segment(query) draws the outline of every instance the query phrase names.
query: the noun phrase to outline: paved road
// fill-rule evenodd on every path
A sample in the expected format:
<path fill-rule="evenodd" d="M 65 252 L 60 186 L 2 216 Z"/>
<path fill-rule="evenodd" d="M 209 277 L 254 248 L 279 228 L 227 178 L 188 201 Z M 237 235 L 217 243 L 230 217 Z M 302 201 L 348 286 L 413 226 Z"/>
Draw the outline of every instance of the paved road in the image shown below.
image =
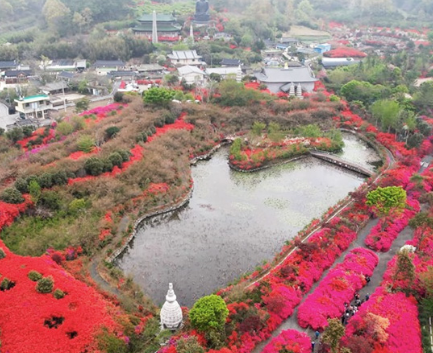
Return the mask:
<path fill-rule="evenodd" d="M 0 128 L 6 129 L 6 125 L 12 124 L 19 118 L 19 114 L 9 115 L 7 106 L 1 103 L 0 104 Z"/>

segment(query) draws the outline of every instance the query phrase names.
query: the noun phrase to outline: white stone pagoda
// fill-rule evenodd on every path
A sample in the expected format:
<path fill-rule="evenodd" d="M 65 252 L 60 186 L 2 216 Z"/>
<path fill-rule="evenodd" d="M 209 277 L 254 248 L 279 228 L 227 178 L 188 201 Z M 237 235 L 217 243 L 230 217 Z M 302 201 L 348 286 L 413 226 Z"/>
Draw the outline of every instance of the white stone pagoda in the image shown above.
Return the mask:
<path fill-rule="evenodd" d="M 166 296 L 166 301 L 162 307 L 160 314 L 161 324 L 161 329 L 164 330 L 164 329 L 175 330 L 181 327 L 183 322 L 183 316 L 181 308 L 176 299 L 175 293 L 173 289 L 173 284 L 169 282 L 169 289 Z"/>

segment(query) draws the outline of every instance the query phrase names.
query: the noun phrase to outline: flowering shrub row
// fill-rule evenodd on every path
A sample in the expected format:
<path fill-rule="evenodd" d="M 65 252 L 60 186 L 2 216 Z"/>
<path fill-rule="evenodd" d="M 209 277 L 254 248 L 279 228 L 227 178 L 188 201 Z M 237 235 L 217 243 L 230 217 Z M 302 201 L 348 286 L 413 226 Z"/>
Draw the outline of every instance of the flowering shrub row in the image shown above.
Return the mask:
<path fill-rule="evenodd" d="M 324 53 L 323 56 L 331 58 L 349 58 L 354 57 L 359 58 L 363 58 L 367 56 L 367 54 L 353 48 L 347 47 L 340 47 L 335 49 L 334 49 Z"/>
<path fill-rule="evenodd" d="M 49 142 L 55 138 L 55 134 L 54 130 L 49 127 L 45 128 L 40 128 L 34 131 L 31 136 L 16 142 L 26 151 L 32 148 L 33 145 L 33 147 L 42 146 L 48 144 Z"/>
<path fill-rule="evenodd" d="M 233 322 L 235 329 L 228 339 L 228 346 L 232 352 L 245 353 L 251 351 L 258 342 L 268 338 L 275 329 L 287 318 L 292 314 L 294 309 L 300 302 L 303 295 L 309 291 L 314 283 L 319 280 L 325 270 L 331 266 L 335 260 L 349 245 L 356 237 L 356 233 L 345 225 L 345 221 L 336 217 L 324 228 L 312 235 L 307 243 L 298 243 L 298 249 L 291 254 L 281 265 L 271 271 L 268 276 L 253 285 L 246 294 L 252 301 L 245 303 L 237 303 L 229 304 L 229 321 Z M 246 317 L 254 317 L 261 318 L 252 329 L 245 328 Z"/>
<path fill-rule="evenodd" d="M 281 159 L 287 159 L 306 154 L 312 148 L 324 151 L 334 151 L 340 148 L 330 139 L 326 137 L 311 138 L 299 137 L 294 138 L 287 138 L 280 142 L 270 142 L 264 139 L 259 147 L 243 146 L 238 150 L 235 151 L 236 145 L 240 143 L 240 139 L 236 140 L 232 146 L 229 160 L 231 165 L 243 170 L 248 170 L 262 167 L 264 165 L 269 162 Z"/>
<path fill-rule="evenodd" d="M 124 162 L 121 167 L 115 166 L 113 167 L 112 171 L 101 174 L 101 176 L 110 176 L 115 176 L 121 173 L 129 168 L 135 163 L 143 158 L 144 152 L 144 148 L 140 145 L 135 145 L 130 151 L 131 155 L 130 156 L 129 161 Z M 155 138 L 164 134 L 170 130 L 181 130 L 181 129 L 190 131 L 195 127 L 191 124 L 187 123 L 183 120 L 185 114 L 182 114 L 180 118 L 176 120 L 173 124 L 169 124 L 162 127 L 157 127 L 155 133 L 147 138 L 147 142 L 151 142 Z M 100 176 L 86 176 L 84 177 L 72 178 L 68 180 L 68 184 L 71 185 L 77 182 L 87 181 L 96 179 Z"/>
<path fill-rule="evenodd" d="M 330 271 L 326 277 L 315 290 L 300 306 L 298 310 L 298 323 L 302 328 L 310 327 L 316 330 L 323 330 L 328 324 L 326 319 L 340 317 L 343 313 L 345 308 L 343 303 L 350 303 L 353 298 L 355 293 L 361 289 L 366 283 L 365 276 L 371 276 L 378 263 L 378 256 L 371 251 L 363 248 L 359 248 L 351 251 L 345 258 L 343 262 Z"/>
<path fill-rule="evenodd" d="M 9 226 L 14 222 L 15 218 L 19 216 L 19 214 L 25 211 L 32 203 L 30 196 L 25 194 L 23 196 L 25 200 L 22 204 L 11 204 L 0 201 L 0 231 L 5 227 Z"/>
<path fill-rule="evenodd" d="M 298 353 L 311 353 L 311 341 L 309 337 L 305 333 L 301 333 L 295 330 L 286 330 L 276 337 L 267 345 L 265 347 L 262 352 L 265 353 L 283 353 L 287 352 Z"/>
<path fill-rule="evenodd" d="M 387 252 L 391 248 L 392 242 L 396 239 L 398 235 L 408 224 L 410 219 L 421 209 L 418 201 L 413 199 L 408 199 L 406 209 L 402 213 L 402 214 L 393 219 L 384 218 L 380 219 L 378 223 L 371 231 L 366 238 L 365 243 L 368 247 L 377 251 Z"/>
<path fill-rule="evenodd" d="M 405 353 L 409 352 L 414 353 L 421 353 L 421 335 L 418 320 L 418 311 L 416 299 L 412 296 L 407 297 L 403 292 L 392 293 L 388 292 L 384 287 L 378 287 L 368 301 L 363 304 L 358 312 L 349 322 L 346 328 L 346 333 L 342 340 L 343 344 L 354 352 L 370 352 L 375 348 L 374 352 Z"/>

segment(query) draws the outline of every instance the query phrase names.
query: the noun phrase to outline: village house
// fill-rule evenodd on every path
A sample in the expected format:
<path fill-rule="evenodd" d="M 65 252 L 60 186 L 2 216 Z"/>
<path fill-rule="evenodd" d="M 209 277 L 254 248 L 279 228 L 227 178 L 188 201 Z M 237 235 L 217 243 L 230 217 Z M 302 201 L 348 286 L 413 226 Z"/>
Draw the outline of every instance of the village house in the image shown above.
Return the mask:
<path fill-rule="evenodd" d="M 67 82 L 71 82 L 75 77 L 75 74 L 72 72 L 61 71 L 57 76 L 58 79 L 61 79 Z"/>
<path fill-rule="evenodd" d="M 202 61 L 202 56 L 198 55 L 196 51 L 197 50 L 186 50 L 184 51 L 172 51 L 172 54 L 169 54 L 168 57 L 173 65 L 178 67 L 190 65 L 191 66 L 202 66 L 206 65 L 206 63 Z"/>
<path fill-rule="evenodd" d="M 136 68 L 136 71 L 141 74 L 154 74 L 161 73 L 163 72 L 165 68 L 162 66 L 158 64 L 142 64 Z"/>
<path fill-rule="evenodd" d="M 29 69 L 18 69 L 16 70 L 9 70 L 5 71 L 2 77 L 2 78 L 0 86 L 1 89 L 8 88 L 13 88 L 19 85 L 27 85 L 29 81 L 30 78 L 34 77 L 34 76 L 33 72 Z"/>
<path fill-rule="evenodd" d="M 218 75 L 223 79 L 234 79 L 238 82 L 241 82 L 243 75 L 242 70 L 240 66 L 236 67 L 229 67 L 211 68 L 207 68 L 206 70 L 206 74 L 210 76 L 210 75 L 214 74 Z"/>
<path fill-rule="evenodd" d="M 138 73 L 134 71 L 112 71 L 108 73 L 107 72 L 107 77 L 111 78 L 113 80 L 131 80 L 135 79 L 138 75 Z"/>
<path fill-rule="evenodd" d="M 47 94 L 41 94 L 39 95 L 24 97 L 19 99 L 15 99 L 16 111 L 19 112 L 21 117 L 27 119 L 47 119 L 49 116 L 49 112 L 53 107 Z"/>
<path fill-rule="evenodd" d="M 204 72 L 195 66 L 182 66 L 177 69 L 179 76 L 180 81 L 186 80 L 184 81 L 188 84 L 196 84 L 203 83 L 205 75 L 205 72 Z"/>
<path fill-rule="evenodd" d="M 322 54 L 331 50 L 331 45 L 328 43 L 322 43 L 324 44 L 319 44 L 314 47 L 314 51 L 320 54 Z"/>
<path fill-rule="evenodd" d="M 216 40 L 220 40 L 229 41 L 233 38 L 231 34 L 224 32 L 218 32 L 214 34 L 213 39 Z"/>
<path fill-rule="evenodd" d="M 97 75 L 102 75 L 100 76 L 107 75 L 109 72 L 114 71 L 119 71 L 119 70 L 124 68 L 126 64 L 122 61 L 118 60 L 97 60 L 92 66 L 92 67 L 96 72 Z"/>
<path fill-rule="evenodd" d="M 65 59 L 66 60 L 55 60 L 43 61 L 39 66 L 40 69 L 46 72 L 53 73 L 65 71 L 75 71 L 75 64 L 73 60 L 69 60 Z"/>
<path fill-rule="evenodd" d="M 59 81 L 57 82 L 48 83 L 45 85 L 38 88 L 45 94 L 48 95 L 63 93 L 68 90 L 68 86 L 66 82 L 62 81 Z"/>
<path fill-rule="evenodd" d="M 284 92 L 292 95 L 293 89 L 294 87 L 296 91 L 296 95 L 300 96 L 302 92 L 312 92 L 314 88 L 314 85 L 317 80 L 310 68 L 305 66 L 293 67 L 286 66 L 285 68 L 263 68 L 261 72 L 255 73 L 255 76 L 259 82 L 265 84 L 272 93 Z"/>
<path fill-rule="evenodd" d="M 0 75 L 1 75 L 7 70 L 12 70 L 17 68 L 18 66 L 19 65 L 15 62 L 17 61 L 0 61 Z"/>
<path fill-rule="evenodd" d="M 226 67 L 238 67 L 243 64 L 242 63 L 240 59 L 224 58 L 223 58 L 220 64 L 221 66 Z"/>

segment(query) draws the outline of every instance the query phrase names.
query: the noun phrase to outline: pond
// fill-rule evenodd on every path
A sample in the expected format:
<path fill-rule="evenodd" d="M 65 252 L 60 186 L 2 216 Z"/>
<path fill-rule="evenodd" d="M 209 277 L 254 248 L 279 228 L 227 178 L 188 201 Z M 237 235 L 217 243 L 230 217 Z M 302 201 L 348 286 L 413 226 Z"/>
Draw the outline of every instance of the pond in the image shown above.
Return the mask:
<path fill-rule="evenodd" d="M 117 261 L 117 265 L 127 274 L 132 274 L 134 279 L 157 304 L 163 304 L 169 281 L 173 282 L 179 305 L 191 307 L 195 300 L 225 286 L 246 272 L 252 271 L 265 260 L 271 260 L 287 240 L 291 239 L 315 217 L 320 217 L 326 210 L 359 186 L 364 180 L 361 176 L 310 157 L 301 160 L 253 173 L 241 173 L 232 171 L 228 165 L 228 148 L 222 148 L 208 161 L 201 162 L 192 169 L 194 192 L 189 204 L 180 210 L 153 218 L 143 223 L 134 240 Z M 363 159 L 374 157 L 375 151 L 366 149 Z M 356 149 L 354 143 L 350 150 Z"/>

